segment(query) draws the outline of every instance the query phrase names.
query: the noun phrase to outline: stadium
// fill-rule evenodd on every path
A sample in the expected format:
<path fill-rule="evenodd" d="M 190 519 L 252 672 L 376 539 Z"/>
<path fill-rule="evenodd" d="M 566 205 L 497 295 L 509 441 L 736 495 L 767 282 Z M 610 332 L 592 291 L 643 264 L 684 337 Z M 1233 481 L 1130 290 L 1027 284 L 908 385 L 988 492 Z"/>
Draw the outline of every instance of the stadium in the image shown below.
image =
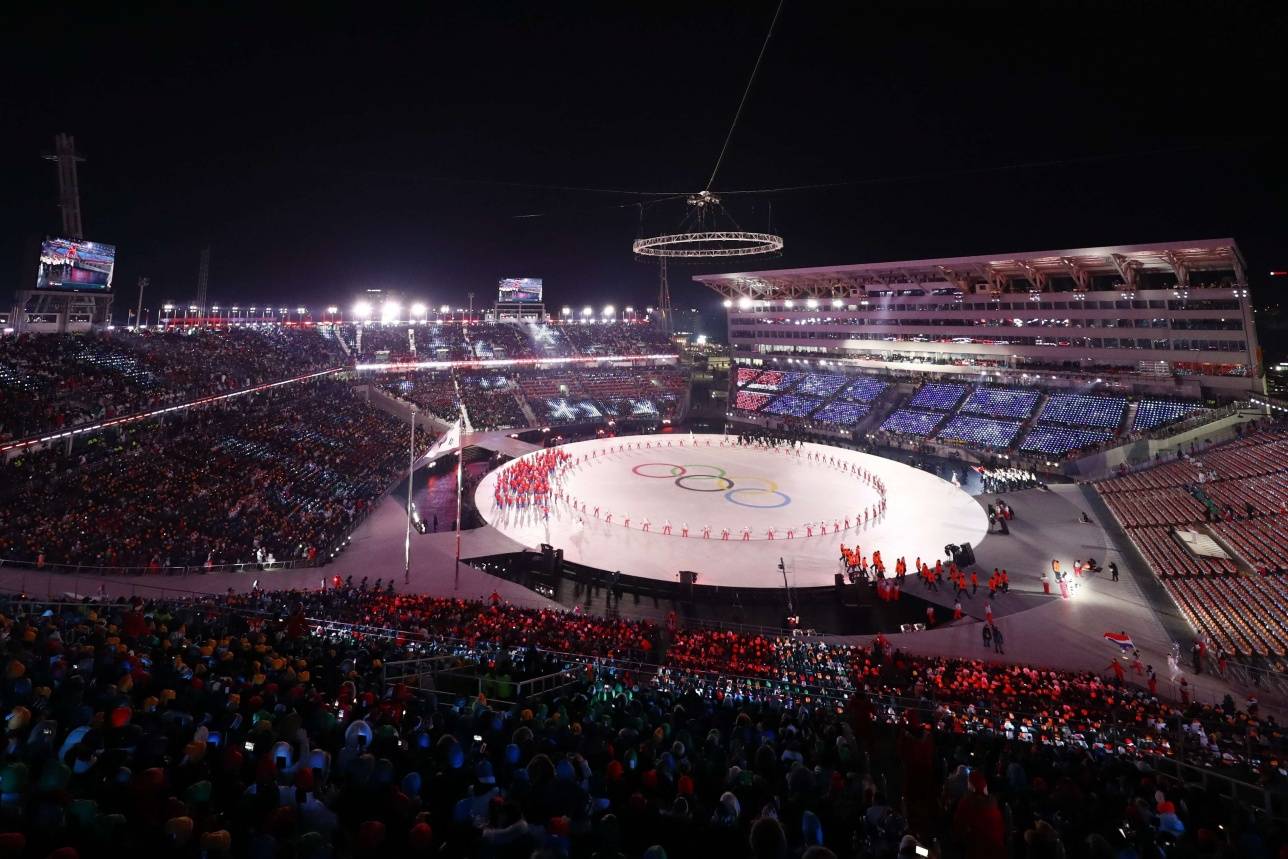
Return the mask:
<path fill-rule="evenodd" d="M 130 242 L 90 242 L 81 222 L 76 142 L 59 133 L 54 148 L 62 223 L 31 242 L 12 306 L 0 312 L 0 639 L 4 640 L 6 751 L 0 766 L 0 857 L 100 857 L 145 850 L 181 857 L 695 857 L 717 852 L 757 858 L 1277 856 L 1288 848 L 1288 408 L 1262 350 L 1281 333 L 1266 322 L 1261 281 L 1235 237 L 1013 251 L 1003 235 L 965 255 L 897 260 L 840 245 L 848 264 L 765 267 L 795 236 L 723 225 L 713 211 L 751 191 L 692 193 L 683 224 L 651 230 L 644 202 L 632 254 L 648 265 L 649 299 L 530 276 L 466 282 L 468 299 L 418 287 L 352 288 L 332 305 L 305 291 L 234 303 L 214 299 L 209 249 L 202 249 L 196 288 L 121 283 Z M 554 184 L 533 183 L 544 194 L 611 192 Z M 671 289 L 714 312 L 686 316 Z"/>

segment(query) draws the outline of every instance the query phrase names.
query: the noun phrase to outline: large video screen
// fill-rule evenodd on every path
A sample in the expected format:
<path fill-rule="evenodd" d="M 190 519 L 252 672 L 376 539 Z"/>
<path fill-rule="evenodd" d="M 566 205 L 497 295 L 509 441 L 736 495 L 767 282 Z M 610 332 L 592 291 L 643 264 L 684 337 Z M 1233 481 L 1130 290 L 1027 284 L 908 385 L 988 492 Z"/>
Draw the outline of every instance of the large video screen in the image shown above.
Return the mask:
<path fill-rule="evenodd" d="M 59 238 L 48 238 L 42 242 L 40 254 L 36 288 L 87 291 L 108 291 L 111 287 L 115 255 L 115 246 L 79 240 Z"/>
<path fill-rule="evenodd" d="M 521 302 L 538 303 L 542 302 L 543 281 L 539 278 L 506 278 L 499 282 L 498 302 Z"/>

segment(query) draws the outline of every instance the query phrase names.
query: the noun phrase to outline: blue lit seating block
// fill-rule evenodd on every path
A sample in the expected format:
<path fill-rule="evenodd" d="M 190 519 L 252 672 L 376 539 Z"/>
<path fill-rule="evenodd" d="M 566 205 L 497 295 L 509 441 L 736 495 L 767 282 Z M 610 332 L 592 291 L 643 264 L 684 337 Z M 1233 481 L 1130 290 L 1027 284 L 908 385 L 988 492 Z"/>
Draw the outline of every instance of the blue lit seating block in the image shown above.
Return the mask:
<path fill-rule="evenodd" d="M 1011 446 L 1021 427 L 1021 422 L 996 420 L 962 415 L 952 417 L 936 437 L 941 440 L 1003 449 Z"/>
<path fill-rule="evenodd" d="M 945 416 L 939 413 L 904 409 L 900 409 L 889 415 L 880 427 L 881 431 L 918 436 L 929 436 L 943 420 Z"/>
<path fill-rule="evenodd" d="M 1023 419 L 1031 416 L 1041 396 L 1041 392 L 1036 390 L 997 388 L 979 388 L 972 392 L 960 408 L 960 412 L 994 417 Z"/>

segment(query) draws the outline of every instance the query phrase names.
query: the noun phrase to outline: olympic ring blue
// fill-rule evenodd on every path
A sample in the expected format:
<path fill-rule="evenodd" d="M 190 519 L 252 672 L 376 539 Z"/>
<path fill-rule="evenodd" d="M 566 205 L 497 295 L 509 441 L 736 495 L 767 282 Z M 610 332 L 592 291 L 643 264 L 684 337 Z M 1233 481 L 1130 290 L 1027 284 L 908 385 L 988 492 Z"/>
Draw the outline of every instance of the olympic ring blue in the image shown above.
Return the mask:
<path fill-rule="evenodd" d="M 745 488 L 741 489 L 732 489 L 725 493 L 726 500 L 737 505 L 754 509 L 774 509 L 784 507 L 791 503 L 791 497 L 781 491 L 773 490 L 767 490 L 773 494 L 780 496 L 781 500 L 778 504 L 764 505 L 750 504 L 739 501 L 732 496 L 742 492 L 765 492 L 766 490 Z"/>

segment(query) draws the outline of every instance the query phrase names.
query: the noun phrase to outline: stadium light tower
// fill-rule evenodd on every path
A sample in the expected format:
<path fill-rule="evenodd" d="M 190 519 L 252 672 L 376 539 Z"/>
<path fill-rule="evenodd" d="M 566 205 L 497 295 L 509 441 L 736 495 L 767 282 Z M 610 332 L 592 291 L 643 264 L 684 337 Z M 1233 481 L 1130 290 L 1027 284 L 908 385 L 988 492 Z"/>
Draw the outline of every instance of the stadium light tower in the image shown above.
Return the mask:
<path fill-rule="evenodd" d="M 588 306 L 584 306 L 581 312 L 581 316 L 584 321 L 588 320 L 592 317 L 594 312 L 592 307 Z"/>
<path fill-rule="evenodd" d="M 615 314 L 615 307 L 611 304 L 605 306 L 602 311 L 602 316 L 606 319 L 611 319 Z"/>
<path fill-rule="evenodd" d="M 447 304 L 442 304 L 439 309 L 440 314 L 447 315 L 451 313 L 451 307 Z"/>
<path fill-rule="evenodd" d="M 387 323 L 396 322 L 401 314 L 402 308 L 399 302 L 390 299 L 385 301 L 382 305 L 381 310 L 381 319 L 382 323 Z"/>
<path fill-rule="evenodd" d="M 423 302 L 416 302 L 411 305 L 410 312 L 412 319 L 420 319 L 423 323 L 428 311 L 427 305 Z"/>
<path fill-rule="evenodd" d="M 355 303 L 352 311 L 354 316 L 359 320 L 364 322 L 370 319 L 372 312 L 372 307 L 369 301 L 364 300 L 360 300 Z"/>
<path fill-rule="evenodd" d="M 572 314 L 572 308 L 569 306 L 563 306 L 561 310 L 561 316 L 565 317 L 570 317 Z"/>

